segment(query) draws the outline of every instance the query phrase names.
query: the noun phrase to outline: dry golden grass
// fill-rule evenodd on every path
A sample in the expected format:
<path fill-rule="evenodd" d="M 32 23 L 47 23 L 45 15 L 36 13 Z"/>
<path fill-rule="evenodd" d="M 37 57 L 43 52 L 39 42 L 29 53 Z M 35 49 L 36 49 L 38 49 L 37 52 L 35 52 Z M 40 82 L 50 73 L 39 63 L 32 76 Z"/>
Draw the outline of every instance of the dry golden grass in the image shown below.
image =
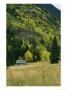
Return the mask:
<path fill-rule="evenodd" d="M 7 85 L 12 86 L 59 86 L 60 84 L 60 63 L 56 64 L 50 64 L 46 62 L 47 63 L 43 62 L 39 62 L 35 63 L 31 63 L 27 65 L 12 66 L 8 67 L 7 72 Z"/>

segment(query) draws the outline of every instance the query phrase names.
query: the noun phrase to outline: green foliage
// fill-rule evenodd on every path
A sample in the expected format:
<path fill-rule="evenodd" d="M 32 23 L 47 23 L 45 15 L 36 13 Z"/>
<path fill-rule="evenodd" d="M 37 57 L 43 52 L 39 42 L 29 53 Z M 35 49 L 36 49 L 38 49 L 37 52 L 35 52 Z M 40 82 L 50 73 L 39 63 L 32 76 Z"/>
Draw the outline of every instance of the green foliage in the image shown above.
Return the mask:
<path fill-rule="evenodd" d="M 42 51 L 41 56 L 41 60 L 44 61 L 49 61 L 50 59 L 50 52 L 46 51 Z"/>
<path fill-rule="evenodd" d="M 18 60 L 22 60 L 23 59 L 20 55 L 18 58 Z"/>
<path fill-rule="evenodd" d="M 33 56 L 33 54 L 29 51 L 28 50 L 25 54 L 25 58 L 27 62 L 32 62 Z"/>
<path fill-rule="evenodd" d="M 51 61 L 49 62 L 54 63 L 58 63 L 59 59 L 59 49 L 56 37 L 54 37 L 51 48 L 51 56 L 50 57 Z"/>

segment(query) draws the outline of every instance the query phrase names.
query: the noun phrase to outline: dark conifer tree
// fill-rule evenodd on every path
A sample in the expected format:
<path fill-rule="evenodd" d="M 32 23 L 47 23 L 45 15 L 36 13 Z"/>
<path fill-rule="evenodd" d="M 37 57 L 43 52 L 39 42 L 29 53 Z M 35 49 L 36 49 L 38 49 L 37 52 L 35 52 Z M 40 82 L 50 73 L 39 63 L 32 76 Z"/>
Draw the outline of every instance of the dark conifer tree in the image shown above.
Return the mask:
<path fill-rule="evenodd" d="M 50 63 L 58 63 L 59 59 L 59 49 L 56 37 L 54 37 L 51 48 L 51 52 L 50 59 Z"/>

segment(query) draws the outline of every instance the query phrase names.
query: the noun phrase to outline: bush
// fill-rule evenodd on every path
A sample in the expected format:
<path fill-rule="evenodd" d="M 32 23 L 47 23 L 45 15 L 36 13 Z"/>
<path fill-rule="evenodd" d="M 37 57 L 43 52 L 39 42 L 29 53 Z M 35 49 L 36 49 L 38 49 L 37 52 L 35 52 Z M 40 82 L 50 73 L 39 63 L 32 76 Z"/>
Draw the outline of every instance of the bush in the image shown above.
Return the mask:
<path fill-rule="evenodd" d="M 44 61 L 48 61 L 50 58 L 50 52 L 46 51 L 43 51 L 41 54 L 41 60 Z"/>
<path fill-rule="evenodd" d="M 18 59 L 18 60 L 22 60 L 23 59 L 20 55 Z"/>
<path fill-rule="evenodd" d="M 33 57 L 33 54 L 28 50 L 25 54 L 25 58 L 27 62 L 31 62 Z"/>

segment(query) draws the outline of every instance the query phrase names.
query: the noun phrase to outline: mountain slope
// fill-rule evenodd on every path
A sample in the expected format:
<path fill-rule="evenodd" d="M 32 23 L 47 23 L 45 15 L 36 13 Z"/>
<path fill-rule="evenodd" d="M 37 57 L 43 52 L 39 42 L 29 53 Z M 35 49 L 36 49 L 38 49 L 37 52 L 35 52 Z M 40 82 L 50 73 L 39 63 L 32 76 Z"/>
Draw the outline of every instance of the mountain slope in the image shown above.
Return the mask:
<path fill-rule="evenodd" d="M 32 43 L 33 47 L 35 42 L 36 47 L 38 47 L 42 49 L 46 49 L 45 48 L 49 51 L 50 51 L 50 49 L 54 35 L 55 36 L 57 37 L 58 45 L 60 45 L 60 11 L 53 6 L 54 5 L 48 4 L 7 4 L 7 18 L 6 16 L 7 20 L 7 49 L 8 53 L 10 56 L 11 57 L 13 58 L 13 56 L 11 52 L 15 52 L 13 53 L 18 55 L 14 55 L 15 60 L 20 56 L 22 56 L 23 57 L 21 53 L 18 54 L 18 52 L 20 52 L 19 48 L 22 48 L 23 44 L 24 44 L 28 46 L 28 51 L 29 49 L 29 45 L 30 47 Z M 7 58 L 9 59 L 9 57 Z M 11 58 L 10 59 L 12 60 Z"/>
<path fill-rule="evenodd" d="M 49 28 L 51 26 L 52 28 L 54 24 L 54 26 L 59 26 L 60 23 L 58 22 L 61 21 L 57 18 L 60 18 L 60 11 L 58 10 L 53 6 L 49 4 L 42 4 L 44 5 L 38 4 L 39 5 L 35 4 L 37 5 L 8 5 L 7 8 L 8 14 L 6 15 L 9 15 L 8 18 L 9 16 L 13 19 L 11 19 L 12 22 L 14 18 L 16 24 L 18 21 L 18 23 L 17 27 L 24 28 L 23 27 L 23 26 L 21 27 L 21 24 L 19 27 L 19 23 L 20 25 L 22 22 L 22 26 L 24 22 L 25 24 L 26 25 L 28 23 L 29 23 L 28 27 L 28 29 L 30 25 L 30 29 L 32 26 L 33 28 L 38 25 L 40 26 L 41 23 L 43 27 L 44 26 L 47 26 L 48 24 Z M 34 25 L 32 25 L 33 22 Z M 47 22 L 47 25 L 44 25 L 46 24 Z M 26 27 L 28 26 L 25 26 Z"/>
<path fill-rule="evenodd" d="M 49 12 L 50 12 L 50 13 L 52 16 L 56 16 L 57 19 L 60 19 L 60 13 L 62 12 L 51 4 L 37 4 L 37 6 Z"/>

